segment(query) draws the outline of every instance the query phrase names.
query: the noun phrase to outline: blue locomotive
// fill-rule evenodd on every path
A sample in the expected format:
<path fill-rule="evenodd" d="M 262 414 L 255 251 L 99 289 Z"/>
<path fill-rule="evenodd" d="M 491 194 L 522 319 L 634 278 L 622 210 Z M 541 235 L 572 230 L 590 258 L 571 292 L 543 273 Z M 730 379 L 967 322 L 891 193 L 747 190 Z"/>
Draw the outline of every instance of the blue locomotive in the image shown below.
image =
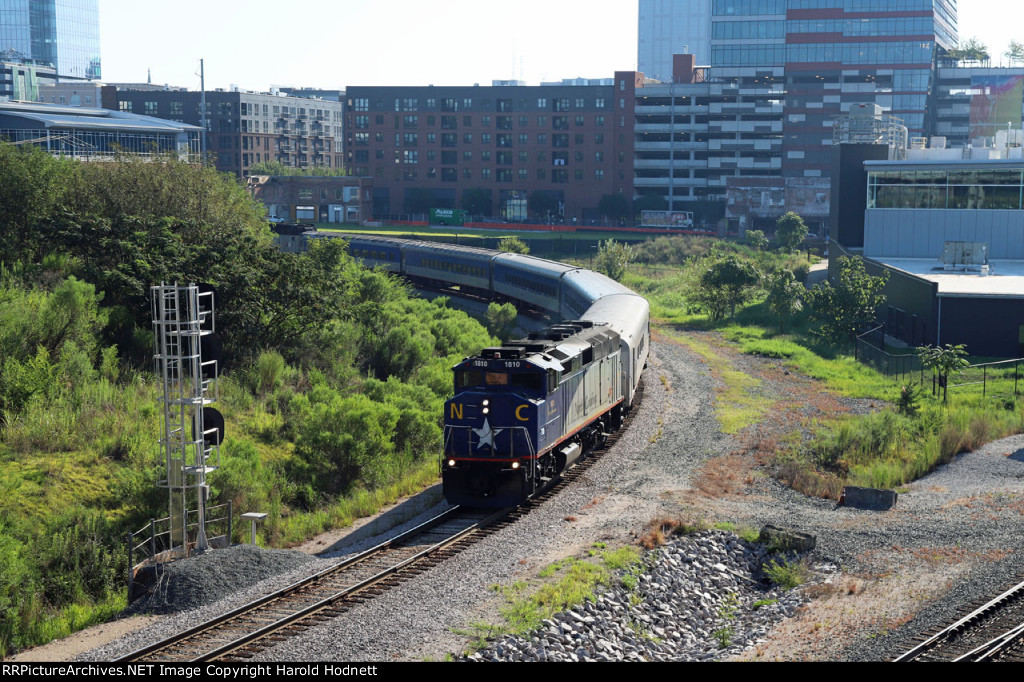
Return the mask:
<path fill-rule="evenodd" d="M 620 335 L 607 326 L 581 321 L 560 324 L 522 340 L 486 350 L 455 367 L 455 396 L 446 403 L 445 417 L 443 478 L 445 498 L 452 504 L 501 507 L 515 505 L 537 493 L 621 425 L 624 407 Z"/>
<path fill-rule="evenodd" d="M 446 499 L 453 504 L 499 507 L 517 504 L 535 495 L 621 424 L 625 414 L 632 407 L 649 351 L 649 306 L 647 300 L 602 274 L 540 258 L 454 245 L 355 235 L 347 236 L 351 254 L 370 267 L 381 267 L 429 287 L 451 287 L 489 296 L 492 300 L 513 301 L 521 309 L 530 308 L 564 321 L 528 338 L 489 349 L 455 366 L 455 395 L 445 405 L 442 474 Z"/>

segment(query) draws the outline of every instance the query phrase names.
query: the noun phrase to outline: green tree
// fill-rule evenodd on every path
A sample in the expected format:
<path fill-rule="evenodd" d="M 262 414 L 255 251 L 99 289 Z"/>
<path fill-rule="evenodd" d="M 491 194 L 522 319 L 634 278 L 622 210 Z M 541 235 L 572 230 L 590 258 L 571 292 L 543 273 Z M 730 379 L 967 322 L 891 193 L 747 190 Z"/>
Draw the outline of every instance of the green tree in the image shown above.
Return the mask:
<path fill-rule="evenodd" d="M 242 231 L 263 237 L 269 243 L 272 238 L 267 225 L 265 208 L 254 200 L 241 183 L 233 177 L 210 168 L 183 162 L 173 157 L 151 160 L 125 156 L 112 163 L 81 163 L 77 183 L 67 198 L 66 210 L 79 215 L 96 215 L 117 222 L 129 216 L 151 218 L 173 218 L 197 225 L 220 238 Z"/>
<path fill-rule="evenodd" d="M 791 211 L 781 216 L 777 222 L 777 238 L 781 246 L 785 249 L 791 251 L 799 246 L 806 238 L 808 234 L 808 229 L 802 218 L 796 213 Z"/>
<path fill-rule="evenodd" d="M 463 191 L 462 198 L 462 208 L 472 215 L 484 216 L 488 216 L 492 215 L 493 198 L 491 190 L 482 188 L 469 188 Z"/>
<path fill-rule="evenodd" d="M 83 165 L 66 159 L 58 159 L 31 145 L 21 146 L 0 143 L 0 262 L 10 263 L 21 259 L 33 260 L 55 246 L 39 238 L 34 228 L 40 221 L 53 215 L 65 203 L 69 188 L 75 184 L 75 177 Z"/>
<path fill-rule="evenodd" d="M 489 304 L 486 316 L 488 331 L 496 337 L 504 341 L 508 340 L 511 334 L 514 329 L 518 313 L 514 305 L 510 303 L 501 305 L 493 302 Z"/>
<path fill-rule="evenodd" d="M 321 166 L 300 168 L 289 166 L 275 160 L 249 165 L 249 175 L 292 176 L 321 177 L 341 177 L 349 175 L 348 169 L 341 167 L 325 167 Z"/>
<path fill-rule="evenodd" d="M 634 257 L 634 251 L 630 245 L 612 240 L 607 240 L 599 244 L 594 266 L 596 270 L 617 281 L 621 281 Z"/>
<path fill-rule="evenodd" d="M 784 269 L 776 272 L 769 276 L 767 287 L 767 297 L 766 302 L 769 308 L 779 319 L 780 332 L 784 327 L 803 307 L 804 286 L 798 282 L 790 270 Z"/>
<path fill-rule="evenodd" d="M 497 250 L 503 252 L 509 253 L 524 254 L 524 255 L 529 253 L 529 246 L 519 238 L 514 236 L 504 238 L 499 242 Z"/>
<path fill-rule="evenodd" d="M 1024 43 L 1011 39 L 1008 49 L 1003 55 L 1007 57 L 1011 64 L 1018 63 L 1024 63 Z"/>
<path fill-rule="evenodd" d="M 622 194 L 616 193 L 614 194 L 606 194 L 601 197 L 598 208 L 601 215 L 613 220 L 625 219 L 631 216 L 632 210 L 631 202 Z"/>
<path fill-rule="evenodd" d="M 745 235 L 747 244 L 752 248 L 759 251 L 765 249 L 768 244 L 768 240 L 762 230 L 748 230 Z"/>
<path fill-rule="evenodd" d="M 930 369 L 937 372 L 940 386 L 943 390 L 943 397 L 944 403 L 948 398 L 948 382 L 951 375 L 958 374 L 968 367 L 966 345 L 947 345 L 943 347 L 926 346 L 917 348 L 917 352 L 925 369 Z"/>
<path fill-rule="evenodd" d="M 976 37 L 972 37 L 959 45 L 959 47 L 949 52 L 949 56 L 955 59 L 965 61 L 985 62 L 991 59 L 986 46 Z"/>
<path fill-rule="evenodd" d="M 760 273 L 753 264 L 732 254 L 711 261 L 701 274 L 696 299 L 707 309 L 713 320 L 720 320 L 728 310 L 731 317 L 735 315 L 736 307 L 750 300 L 760 283 Z"/>
<path fill-rule="evenodd" d="M 874 322 L 877 309 L 885 302 L 884 290 L 888 281 L 888 272 L 878 276 L 867 275 L 862 258 L 857 257 L 840 257 L 839 262 L 839 274 L 835 283 L 826 282 L 807 293 L 813 317 L 821 323 L 821 330 L 827 338 L 852 340 L 856 333 Z"/>

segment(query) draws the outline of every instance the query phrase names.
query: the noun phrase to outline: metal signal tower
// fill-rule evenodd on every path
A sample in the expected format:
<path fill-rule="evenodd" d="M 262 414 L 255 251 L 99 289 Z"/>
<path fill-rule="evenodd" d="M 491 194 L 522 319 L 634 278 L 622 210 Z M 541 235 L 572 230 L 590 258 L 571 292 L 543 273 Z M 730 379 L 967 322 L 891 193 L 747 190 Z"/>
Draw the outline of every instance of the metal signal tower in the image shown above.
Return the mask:
<path fill-rule="evenodd" d="M 172 554 L 184 556 L 190 555 L 190 505 L 196 510 L 195 534 L 192 549 L 199 554 L 210 548 L 206 532 L 206 504 L 209 492 L 207 476 L 218 468 L 223 419 L 217 411 L 205 406 L 217 399 L 217 360 L 202 361 L 203 347 L 214 332 L 214 296 L 212 291 L 202 291 L 198 285 L 163 285 L 151 287 L 151 304 L 155 341 L 154 365 L 163 382 L 163 436 L 160 441 L 165 457 L 167 477 L 158 484 L 169 489 Z"/>

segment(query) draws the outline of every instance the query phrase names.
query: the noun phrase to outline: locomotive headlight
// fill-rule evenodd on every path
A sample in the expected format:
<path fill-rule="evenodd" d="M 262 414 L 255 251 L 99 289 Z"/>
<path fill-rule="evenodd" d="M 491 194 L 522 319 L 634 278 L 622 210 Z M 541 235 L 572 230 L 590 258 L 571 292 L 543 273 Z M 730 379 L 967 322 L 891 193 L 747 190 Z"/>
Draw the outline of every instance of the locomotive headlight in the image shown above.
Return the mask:
<path fill-rule="evenodd" d="M 488 415 L 489 413 L 489 408 L 485 407 L 486 408 L 483 408 L 482 412 L 484 415 Z"/>
<path fill-rule="evenodd" d="M 520 467 L 520 463 L 518 462 L 513 462 L 511 468 L 514 470 L 518 470 Z"/>
<path fill-rule="evenodd" d="M 483 404 L 484 407 L 488 407 L 490 403 L 489 400 L 484 400 L 482 404 Z"/>
<path fill-rule="evenodd" d="M 457 462 L 453 459 L 449 459 L 447 463 L 449 468 L 455 468 Z"/>

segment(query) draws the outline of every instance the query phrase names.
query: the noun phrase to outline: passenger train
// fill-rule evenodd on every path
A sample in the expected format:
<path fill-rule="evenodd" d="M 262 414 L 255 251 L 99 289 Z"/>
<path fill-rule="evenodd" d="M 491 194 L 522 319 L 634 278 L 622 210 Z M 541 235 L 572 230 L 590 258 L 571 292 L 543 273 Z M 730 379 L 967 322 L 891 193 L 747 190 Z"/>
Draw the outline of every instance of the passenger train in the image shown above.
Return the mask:
<path fill-rule="evenodd" d="M 369 267 L 381 267 L 428 286 L 451 287 L 541 311 L 561 322 L 528 337 L 485 350 L 455 366 L 455 395 L 445 404 L 442 472 L 444 493 L 449 503 L 488 507 L 514 506 L 542 491 L 620 425 L 636 399 L 640 377 L 649 355 L 649 302 L 617 282 L 599 273 L 540 258 L 453 245 L 348 235 L 350 253 Z"/>

